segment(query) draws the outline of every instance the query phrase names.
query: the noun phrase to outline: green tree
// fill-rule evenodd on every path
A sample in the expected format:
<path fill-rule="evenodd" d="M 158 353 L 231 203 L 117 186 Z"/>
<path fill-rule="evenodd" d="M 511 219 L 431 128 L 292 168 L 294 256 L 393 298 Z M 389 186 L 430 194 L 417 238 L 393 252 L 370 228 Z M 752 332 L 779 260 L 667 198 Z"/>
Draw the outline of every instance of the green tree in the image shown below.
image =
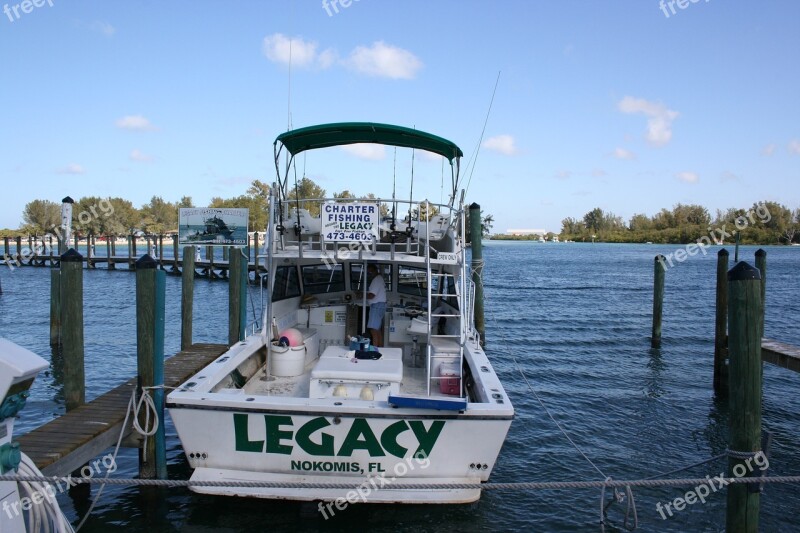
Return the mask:
<path fill-rule="evenodd" d="M 605 219 L 603 210 L 598 207 L 589 212 L 584 215 L 583 219 L 585 227 L 592 233 L 598 233 L 604 227 L 604 223 Z"/>
<path fill-rule="evenodd" d="M 103 225 L 103 221 L 106 211 L 100 207 L 104 201 L 101 197 L 90 196 L 80 198 L 73 206 L 73 215 L 72 219 L 73 227 L 73 231 L 80 236 L 98 235 L 102 234 Z"/>
<path fill-rule="evenodd" d="M 61 225 L 61 206 L 57 203 L 46 200 L 33 200 L 25 205 L 22 216 L 24 225 L 21 229 L 34 236 L 42 236 L 50 233 L 54 233 L 54 227 Z"/>
<path fill-rule="evenodd" d="M 148 204 L 145 204 L 140 210 L 140 225 L 142 230 L 148 233 L 162 235 L 170 231 L 176 231 L 178 224 L 178 214 L 176 205 L 170 202 L 164 200 L 158 196 L 153 196 Z"/>
<path fill-rule="evenodd" d="M 177 203 L 176 208 L 193 208 L 195 207 L 193 203 L 192 198 L 191 196 L 183 196 L 179 202 Z"/>
<path fill-rule="evenodd" d="M 326 191 L 320 187 L 312 180 L 304 176 L 292 189 L 290 196 L 287 200 L 293 207 L 298 198 L 301 202 L 300 207 L 307 209 L 312 216 L 319 216 L 320 212 L 320 204 L 319 200 L 325 198 Z"/>
<path fill-rule="evenodd" d="M 102 233 L 110 236 L 129 235 L 136 231 L 139 220 L 139 212 L 130 201 L 116 197 L 107 199 L 113 209 L 113 213 L 108 217 L 104 219 Z"/>

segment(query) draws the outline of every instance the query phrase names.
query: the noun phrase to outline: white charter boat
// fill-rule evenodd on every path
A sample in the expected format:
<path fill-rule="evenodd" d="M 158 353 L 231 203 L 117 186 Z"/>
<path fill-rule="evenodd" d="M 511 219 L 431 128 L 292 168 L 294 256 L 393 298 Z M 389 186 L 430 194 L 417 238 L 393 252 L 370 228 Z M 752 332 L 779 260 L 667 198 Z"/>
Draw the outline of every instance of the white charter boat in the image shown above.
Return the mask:
<path fill-rule="evenodd" d="M 480 482 L 488 481 L 514 416 L 512 404 L 480 343 L 473 316 L 474 287 L 465 254 L 465 209 L 462 196 L 457 204 L 461 150 L 449 140 L 408 128 L 376 123 L 338 123 L 297 129 L 279 135 L 274 143 L 278 183 L 271 188 L 269 229 L 262 259 L 268 274 L 268 291 L 260 330 L 242 340 L 168 396 L 166 403 L 193 471 L 192 481 L 264 482 L 269 488 L 192 486 L 199 493 L 301 500 L 333 500 L 344 497 L 343 488 L 318 488 L 321 483 L 377 488 L 358 501 L 408 503 L 467 503 L 480 498 Z M 289 195 L 288 180 L 292 159 L 303 151 L 357 143 L 374 143 L 429 151 L 447 158 L 452 168 L 452 195 L 448 204 L 378 199 L 297 199 Z M 386 346 L 378 347 L 379 360 L 356 358 L 375 355 L 351 339 L 366 330 L 367 273 L 369 264 L 376 265 L 385 283 L 387 302 L 382 328 Z M 410 215 L 403 221 L 394 218 L 400 207 Z M 442 488 L 446 484 L 466 484 L 472 488 Z"/>

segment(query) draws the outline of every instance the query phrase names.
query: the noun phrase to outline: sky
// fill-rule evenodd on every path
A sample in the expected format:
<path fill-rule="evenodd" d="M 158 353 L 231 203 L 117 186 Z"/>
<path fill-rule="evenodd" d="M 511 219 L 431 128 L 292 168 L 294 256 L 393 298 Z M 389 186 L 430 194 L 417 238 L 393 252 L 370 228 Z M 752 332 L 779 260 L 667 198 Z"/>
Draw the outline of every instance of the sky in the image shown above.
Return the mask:
<path fill-rule="evenodd" d="M 160 1 L 0 0 L 0 181 L 0 228 L 18 228 L 26 202 L 87 196 L 124 197 L 139 207 L 156 195 L 171 202 L 190 195 L 197 206 L 207 205 L 211 198 L 243 195 L 252 180 L 275 181 L 272 141 L 285 130 L 330 122 L 369 121 L 413 127 L 450 139 L 464 150 L 461 186 L 469 203 L 476 202 L 494 218 L 494 233 L 514 228 L 559 231 L 564 217 L 580 218 L 596 206 L 627 219 L 637 213 L 652 215 L 677 203 L 701 204 L 712 211 L 768 200 L 800 208 L 800 1 L 755 2 L 743 0 L 518 0 L 364 0 Z M 414 197 L 447 202 L 450 175 L 441 158 L 394 148 L 362 145 L 313 151 L 297 158 L 298 177 L 306 175 L 328 191 L 408 198 L 413 165 Z"/>

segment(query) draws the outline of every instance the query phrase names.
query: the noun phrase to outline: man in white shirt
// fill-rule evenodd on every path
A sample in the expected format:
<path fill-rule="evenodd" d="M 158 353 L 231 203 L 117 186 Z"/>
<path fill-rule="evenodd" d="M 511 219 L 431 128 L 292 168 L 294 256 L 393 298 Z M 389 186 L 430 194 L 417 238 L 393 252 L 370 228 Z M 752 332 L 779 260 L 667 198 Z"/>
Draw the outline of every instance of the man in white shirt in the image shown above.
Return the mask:
<path fill-rule="evenodd" d="M 372 278 L 368 287 L 367 299 L 370 305 L 367 327 L 370 331 L 373 343 L 377 347 L 382 347 L 383 343 L 382 324 L 386 309 L 386 296 L 385 283 L 376 264 L 369 264 L 367 268 L 368 278 Z"/>

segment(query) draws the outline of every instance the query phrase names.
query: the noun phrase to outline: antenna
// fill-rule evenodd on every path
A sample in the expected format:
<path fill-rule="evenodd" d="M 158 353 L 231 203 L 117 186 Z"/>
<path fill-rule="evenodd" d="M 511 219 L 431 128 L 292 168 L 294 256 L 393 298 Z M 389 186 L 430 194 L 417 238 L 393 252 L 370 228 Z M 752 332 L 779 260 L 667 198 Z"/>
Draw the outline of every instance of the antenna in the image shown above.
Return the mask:
<path fill-rule="evenodd" d="M 471 162 L 472 166 L 467 184 L 465 190 L 468 191 L 474 171 L 477 159 L 477 158 L 488 121 L 499 82 L 501 71 L 498 71 L 496 81 L 483 127 L 482 131 Z M 469 162 L 467 166 L 469 168 Z"/>

